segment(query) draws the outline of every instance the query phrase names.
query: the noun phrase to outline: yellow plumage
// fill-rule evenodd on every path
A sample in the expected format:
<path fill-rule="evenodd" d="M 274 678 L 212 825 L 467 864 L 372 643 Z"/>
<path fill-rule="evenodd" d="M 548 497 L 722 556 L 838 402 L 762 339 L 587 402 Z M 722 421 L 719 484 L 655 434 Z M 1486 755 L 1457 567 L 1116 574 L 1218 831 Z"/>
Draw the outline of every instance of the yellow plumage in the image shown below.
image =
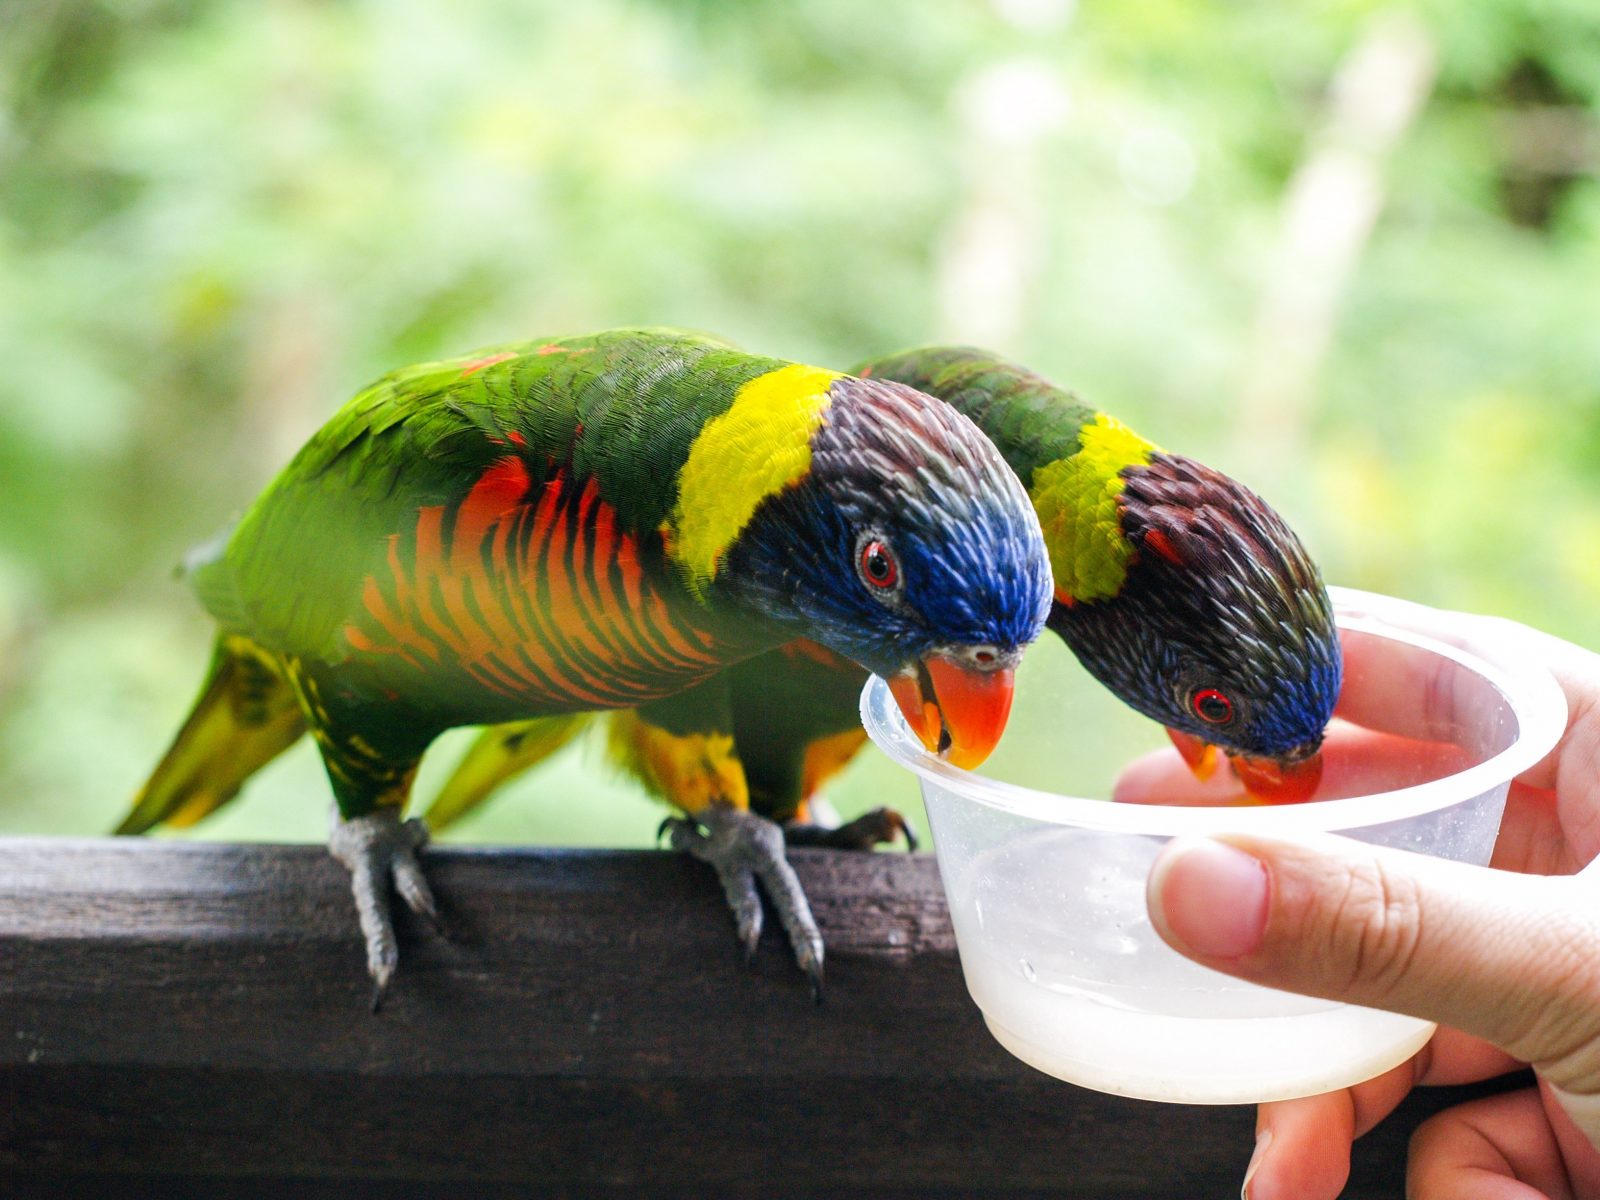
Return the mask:
<path fill-rule="evenodd" d="M 1130 466 L 1147 464 L 1158 448 L 1109 416 L 1100 414 L 1080 430 L 1080 449 L 1070 456 L 1036 468 L 1029 488 L 1050 557 L 1057 596 L 1063 600 L 1088 601 L 1110 598 L 1119 592 L 1134 550 L 1121 533 L 1116 504 L 1123 488 L 1122 471 Z"/>
<path fill-rule="evenodd" d="M 680 475 L 679 495 L 667 531 L 671 555 L 682 566 L 688 585 L 698 593 L 715 577 L 722 554 L 746 525 L 762 501 L 804 477 L 811 467 L 810 439 L 821 424 L 829 401 L 828 388 L 838 373 L 796 364 L 760 375 L 741 386 L 730 409 L 708 422 L 693 444 Z"/>

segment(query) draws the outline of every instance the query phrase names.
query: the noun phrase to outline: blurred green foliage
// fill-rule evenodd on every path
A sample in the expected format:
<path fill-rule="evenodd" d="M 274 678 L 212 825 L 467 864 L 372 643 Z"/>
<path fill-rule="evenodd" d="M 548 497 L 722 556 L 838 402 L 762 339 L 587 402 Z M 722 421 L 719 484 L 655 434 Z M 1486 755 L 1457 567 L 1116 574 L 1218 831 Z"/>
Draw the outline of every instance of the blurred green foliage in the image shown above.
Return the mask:
<path fill-rule="evenodd" d="M 108 829 L 177 724 L 204 663 L 210 626 L 170 571 L 187 547 L 215 533 L 344 397 L 388 367 L 499 340 L 646 322 L 712 329 L 764 352 L 836 366 L 936 338 L 985 341 L 1077 389 L 1162 444 L 1197 455 L 1253 483 L 1292 519 L 1335 582 L 1509 615 L 1600 646 L 1600 187 L 1600 13 L 1589 0 L 1293 6 L 1206 0 L 743 4 L 706 0 L 229 2 L 23 0 L 0 7 L 0 612 L 0 829 L 89 833 Z M 593 763 L 591 749 L 574 751 L 460 831 L 465 838 L 628 844 L 647 843 L 660 813 Z M 1283 234 L 1294 181 L 1327 149 L 1352 152 L 1376 191 L 1375 225 L 1330 269 L 1314 236 L 1296 252 Z M 327 796 L 314 755 L 301 746 L 204 832 L 208 836 L 321 837 Z M 1300 322 L 1325 339 L 1282 404 L 1240 401 L 1279 358 L 1262 314 L 1321 270 L 1324 311 Z M 1339 123 L 1392 99 L 1382 71 L 1344 96 L 1345 67 L 1371 42 L 1412 48 L 1420 108 L 1378 146 Z M 834 793 L 847 813 L 887 795 L 914 809 L 908 784 L 869 753 Z M 1072 729 L 1152 732 L 1088 687 Z"/>

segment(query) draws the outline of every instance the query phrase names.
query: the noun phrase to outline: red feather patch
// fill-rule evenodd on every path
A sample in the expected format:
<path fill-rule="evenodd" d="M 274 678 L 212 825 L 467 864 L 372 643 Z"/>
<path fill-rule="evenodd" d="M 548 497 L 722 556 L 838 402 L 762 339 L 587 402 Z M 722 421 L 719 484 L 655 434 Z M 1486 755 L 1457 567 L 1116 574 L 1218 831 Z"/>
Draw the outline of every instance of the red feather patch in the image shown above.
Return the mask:
<path fill-rule="evenodd" d="M 1165 534 L 1160 529 L 1148 529 L 1143 536 L 1143 543 L 1153 550 L 1163 558 L 1175 565 L 1182 566 L 1184 561 Z"/>
<path fill-rule="evenodd" d="M 523 501 L 529 489 L 530 479 L 525 463 L 517 456 L 505 456 L 489 467 L 473 486 L 458 508 L 453 543 L 453 569 L 459 572 L 469 569 L 490 526 Z"/>
<path fill-rule="evenodd" d="M 464 366 L 461 373 L 463 378 L 494 364 L 518 357 L 517 353 L 508 351 L 471 361 Z"/>
<path fill-rule="evenodd" d="M 490 463 L 458 504 L 419 507 L 414 531 L 390 535 L 388 568 L 365 579 L 361 613 L 343 631 L 350 649 L 366 657 L 397 656 L 420 673 L 459 671 L 487 692 L 516 698 L 534 712 L 542 706 L 592 708 L 633 706 L 705 677 L 730 660 L 727 647 L 695 622 L 648 571 L 639 536 L 623 528 L 592 477 L 580 485 L 559 470 L 535 486 L 527 463 L 513 454 Z"/>

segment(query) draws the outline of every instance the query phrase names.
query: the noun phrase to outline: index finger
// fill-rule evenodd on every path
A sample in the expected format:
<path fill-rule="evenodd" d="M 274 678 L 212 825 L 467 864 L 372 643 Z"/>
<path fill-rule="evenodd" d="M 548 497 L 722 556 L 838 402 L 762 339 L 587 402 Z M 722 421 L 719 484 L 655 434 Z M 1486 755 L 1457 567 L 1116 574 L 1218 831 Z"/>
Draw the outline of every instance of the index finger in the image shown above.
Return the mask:
<path fill-rule="evenodd" d="M 1600 764 L 1600 656 L 1507 619 L 1438 610 L 1398 600 L 1383 607 L 1381 622 L 1466 651 L 1508 670 L 1524 670 L 1531 660 L 1549 671 L 1563 692 L 1569 710 L 1566 731 L 1550 754 L 1518 776 L 1521 783 L 1548 790 L 1567 777 L 1600 809 L 1600 787 L 1593 768 Z M 1487 714 L 1499 703 L 1497 690 L 1469 672 L 1454 669 L 1449 661 L 1422 649 L 1380 639 L 1355 630 L 1343 630 L 1345 680 L 1336 712 L 1356 724 L 1413 737 L 1454 741 L 1486 754 L 1498 748 L 1480 737 L 1461 740 L 1472 726 L 1493 729 Z"/>

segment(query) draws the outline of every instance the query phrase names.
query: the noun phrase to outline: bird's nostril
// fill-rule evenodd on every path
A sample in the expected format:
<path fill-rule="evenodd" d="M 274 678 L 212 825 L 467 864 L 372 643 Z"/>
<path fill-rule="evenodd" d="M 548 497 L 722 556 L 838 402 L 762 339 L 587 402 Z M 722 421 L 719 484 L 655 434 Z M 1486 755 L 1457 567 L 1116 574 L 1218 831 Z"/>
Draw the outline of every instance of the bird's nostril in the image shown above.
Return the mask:
<path fill-rule="evenodd" d="M 973 656 L 976 663 L 982 666 L 987 666 L 991 665 L 996 661 L 997 655 L 993 650 L 985 649 L 980 649 L 975 651 Z"/>

